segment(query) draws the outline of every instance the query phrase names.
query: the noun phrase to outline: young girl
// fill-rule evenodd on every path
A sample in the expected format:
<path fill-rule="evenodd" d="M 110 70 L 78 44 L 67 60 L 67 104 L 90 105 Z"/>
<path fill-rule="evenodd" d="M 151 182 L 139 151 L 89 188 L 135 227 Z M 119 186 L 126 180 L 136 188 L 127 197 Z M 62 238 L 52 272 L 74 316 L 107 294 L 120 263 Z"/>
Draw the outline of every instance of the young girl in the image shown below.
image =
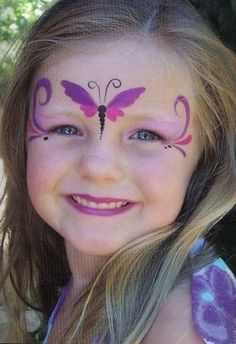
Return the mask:
<path fill-rule="evenodd" d="M 2 232 L 1 263 L 4 251 L 6 262 L 1 271 L 1 282 L 11 319 L 8 332 L 13 343 L 31 342 L 26 332 L 25 311 L 28 306 L 41 313 L 48 325 L 44 343 L 181 344 L 197 343 L 226 344 L 236 343 L 236 284 L 234 276 L 214 248 L 215 224 L 234 207 L 236 199 L 236 165 L 235 161 L 236 133 L 236 57 L 223 45 L 188 1 L 94 0 L 61 0 L 45 13 L 32 28 L 27 38 L 4 106 L 1 127 L 1 149 L 6 181 L 3 199 L 5 206 L 1 228 Z M 12 287 L 14 302 L 12 306 L 6 289 L 7 280 Z"/>

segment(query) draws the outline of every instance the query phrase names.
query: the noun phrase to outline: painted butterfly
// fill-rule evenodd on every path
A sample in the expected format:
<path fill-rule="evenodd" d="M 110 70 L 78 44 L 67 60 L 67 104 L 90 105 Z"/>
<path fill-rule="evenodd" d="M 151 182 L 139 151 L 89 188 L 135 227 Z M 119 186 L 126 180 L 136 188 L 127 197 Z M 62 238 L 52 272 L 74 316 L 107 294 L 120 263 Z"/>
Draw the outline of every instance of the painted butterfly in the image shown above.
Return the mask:
<path fill-rule="evenodd" d="M 80 104 L 80 108 L 83 112 L 86 117 L 91 117 L 97 114 L 100 120 L 100 130 L 101 128 L 100 138 L 101 140 L 105 124 L 105 116 L 112 121 L 116 121 L 118 117 L 124 116 L 124 113 L 121 109 L 128 107 L 134 103 L 145 90 L 144 87 L 133 88 L 123 91 L 116 96 L 106 105 L 106 100 L 108 88 L 112 84 L 115 88 L 119 88 L 121 85 L 121 81 L 115 78 L 110 80 L 106 87 L 105 94 L 103 103 L 101 100 L 101 93 L 99 85 L 94 81 L 90 81 L 87 86 L 91 89 L 98 88 L 99 94 L 100 105 L 97 105 L 92 97 L 84 88 L 77 84 L 66 80 L 62 80 L 61 83 L 65 90 L 65 94 L 69 97 L 76 103 Z"/>

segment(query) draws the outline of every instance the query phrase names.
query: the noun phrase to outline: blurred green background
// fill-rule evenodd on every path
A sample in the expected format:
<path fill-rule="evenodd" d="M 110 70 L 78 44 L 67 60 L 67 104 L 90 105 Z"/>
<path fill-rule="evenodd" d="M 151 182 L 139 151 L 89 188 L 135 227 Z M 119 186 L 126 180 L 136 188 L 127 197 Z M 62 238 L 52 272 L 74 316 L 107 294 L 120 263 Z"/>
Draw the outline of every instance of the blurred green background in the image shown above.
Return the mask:
<path fill-rule="evenodd" d="M 20 43 L 24 36 L 24 34 L 29 26 L 35 21 L 52 2 L 48 0 L 43 1 L 41 0 L 0 0 L 0 71 L 0 103 L 4 97 L 5 91 L 13 69 L 14 61 L 15 56 Z"/>

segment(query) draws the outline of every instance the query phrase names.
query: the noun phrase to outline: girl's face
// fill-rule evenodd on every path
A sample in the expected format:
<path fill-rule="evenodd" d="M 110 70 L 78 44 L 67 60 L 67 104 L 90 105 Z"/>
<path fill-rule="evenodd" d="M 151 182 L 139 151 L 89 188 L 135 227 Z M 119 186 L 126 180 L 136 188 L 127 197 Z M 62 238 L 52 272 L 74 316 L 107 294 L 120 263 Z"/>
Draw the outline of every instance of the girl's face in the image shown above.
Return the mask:
<path fill-rule="evenodd" d="M 32 102 L 27 135 L 27 179 L 30 198 L 38 214 L 70 244 L 79 251 L 92 255 L 110 255 L 133 240 L 171 223 L 175 220 L 181 208 L 190 179 L 199 157 L 195 116 L 196 107 L 194 101 L 191 80 L 187 71 L 177 58 L 149 43 L 136 43 L 132 41 L 124 41 L 113 45 L 105 46 L 86 53 L 82 51 L 71 53 L 62 52 L 49 60 L 37 73 L 32 91 Z"/>

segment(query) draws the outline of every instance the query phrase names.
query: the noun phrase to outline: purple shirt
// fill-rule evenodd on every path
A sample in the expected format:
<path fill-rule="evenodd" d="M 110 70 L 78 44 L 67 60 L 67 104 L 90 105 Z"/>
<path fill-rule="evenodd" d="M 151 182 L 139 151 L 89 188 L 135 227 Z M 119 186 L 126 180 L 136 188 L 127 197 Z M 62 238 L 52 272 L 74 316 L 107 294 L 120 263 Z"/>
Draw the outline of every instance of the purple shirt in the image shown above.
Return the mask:
<path fill-rule="evenodd" d="M 206 266 L 193 274 L 192 279 L 192 317 L 193 323 L 199 334 L 206 344 L 236 344 L 236 278 L 222 259 L 218 258 L 212 263 Z M 47 335 L 43 343 L 43 344 L 47 344 L 48 338 L 54 321 L 67 294 L 72 277 L 71 277 L 68 283 L 63 290 L 57 303 L 49 319 L 48 324 Z M 99 342 L 99 338 L 95 338 L 91 344 L 95 344 Z"/>

